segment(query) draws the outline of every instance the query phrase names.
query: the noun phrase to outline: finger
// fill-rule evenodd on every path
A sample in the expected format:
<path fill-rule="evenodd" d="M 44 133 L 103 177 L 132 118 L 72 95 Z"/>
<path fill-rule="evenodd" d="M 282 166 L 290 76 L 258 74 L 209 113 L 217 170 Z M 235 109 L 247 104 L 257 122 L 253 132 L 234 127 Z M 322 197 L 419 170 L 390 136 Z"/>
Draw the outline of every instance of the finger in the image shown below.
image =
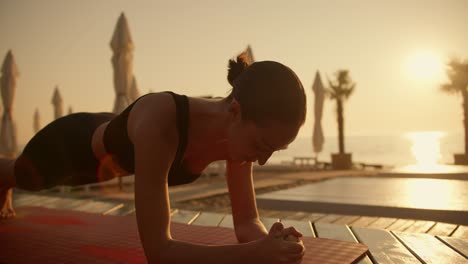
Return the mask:
<path fill-rule="evenodd" d="M 286 242 L 286 245 L 284 247 L 284 251 L 288 253 L 289 255 L 290 253 L 297 254 L 305 251 L 305 248 L 301 242 L 296 243 Z"/>
<path fill-rule="evenodd" d="M 277 232 L 281 232 L 284 228 L 281 222 L 275 222 L 271 227 L 269 233 L 270 234 L 276 234 Z"/>
<path fill-rule="evenodd" d="M 302 237 L 303 235 L 303 234 L 293 227 L 289 227 L 282 230 L 283 235 L 289 235 L 289 234 L 293 235 L 297 237 Z"/>
<path fill-rule="evenodd" d="M 295 236 L 290 234 L 290 235 L 285 236 L 284 239 L 284 240 L 294 242 L 299 242 L 299 238 Z"/>

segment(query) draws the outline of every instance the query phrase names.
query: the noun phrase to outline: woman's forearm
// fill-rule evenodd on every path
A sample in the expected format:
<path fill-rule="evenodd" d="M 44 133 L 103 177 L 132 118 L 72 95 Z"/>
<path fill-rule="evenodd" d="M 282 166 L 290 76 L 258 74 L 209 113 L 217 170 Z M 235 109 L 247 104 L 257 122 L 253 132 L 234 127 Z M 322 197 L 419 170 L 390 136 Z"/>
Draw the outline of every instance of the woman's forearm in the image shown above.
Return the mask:
<path fill-rule="evenodd" d="M 173 239 L 167 242 L 165 249 L 162 249 L 162 254 L 150 254 L 160 256 L 160 259 L 148 259 L 148 263 L 156 263 L 160 264 L 173 263 L 187 264 L 192 263 L 217 264 L 219 263 L 234 264 L 239 262 L 241 258 L 243 263 L 256 263 L 254 252 L 255 252 L 255 242 L 240 244 L 217 246 L 194 244 Z"/>
<path fill-rule="evenodd" d="M 268 235 L 268 232 L 262 222 L 258 220 L 254 220 L 254 221 L 241 224 L 235 228 L 237 238 L 240 243 L 244 243 L 260 239 Z"/>

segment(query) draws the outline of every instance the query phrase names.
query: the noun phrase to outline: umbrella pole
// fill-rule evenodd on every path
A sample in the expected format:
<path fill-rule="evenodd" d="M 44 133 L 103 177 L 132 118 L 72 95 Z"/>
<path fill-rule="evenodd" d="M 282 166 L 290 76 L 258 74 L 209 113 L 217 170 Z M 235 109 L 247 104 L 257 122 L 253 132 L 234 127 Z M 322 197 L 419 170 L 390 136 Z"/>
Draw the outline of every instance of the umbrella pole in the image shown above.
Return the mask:
<path fill-rule="evenodd" d="M 315 156 L 314 161 L 315 159 L 315 165 L 317 165 L 318 161 L 318 152 L 315 152 Z"/>

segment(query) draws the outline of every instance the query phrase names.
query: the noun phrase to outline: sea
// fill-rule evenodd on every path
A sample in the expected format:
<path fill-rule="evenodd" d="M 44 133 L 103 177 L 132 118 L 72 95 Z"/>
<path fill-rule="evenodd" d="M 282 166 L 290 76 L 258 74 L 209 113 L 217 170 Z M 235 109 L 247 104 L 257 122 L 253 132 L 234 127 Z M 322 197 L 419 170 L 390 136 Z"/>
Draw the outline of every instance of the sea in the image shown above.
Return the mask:
<path fill-rule="evenodd" d="M 437 131 L 419 131 L 399 134 L 387 135 L 371 135 L 345 136 L 345 153 L 351 153 L 353 162 L 372 164 L 378 164 L 386 166 L 402 166 L 416 164 L 454 164 L 453 153 L 464 153 L 464 133 L 449 133 Z M 337 136 L 330 136 L 325 138 L 322 149 L 318 154 L 313 151 L 312 137 L 304 137 L 298 138 L 285 150 L 280 151 L 273 154 L 269 161 L 273 163 L 282 163 L 292 161 L 293 157 L 317 157 L 319 161 L 327 162 L 331 162 L 331 154 L 339 152 Z"/>

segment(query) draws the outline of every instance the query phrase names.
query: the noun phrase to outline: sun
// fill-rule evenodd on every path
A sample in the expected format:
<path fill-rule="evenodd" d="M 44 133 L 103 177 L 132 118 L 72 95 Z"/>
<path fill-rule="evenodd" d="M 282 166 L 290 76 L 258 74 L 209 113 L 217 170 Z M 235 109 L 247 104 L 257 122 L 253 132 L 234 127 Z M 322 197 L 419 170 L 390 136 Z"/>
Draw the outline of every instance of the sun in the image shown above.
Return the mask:
<path fill-rule="evenodd" d="M 428 81 L 432 82 L 435 81 L 439 81 L 443 78 L 444 74 L 444 64 L 441 58 L 441 56 L 434 52 L 430 51 L 421 51 L 414 53 L 407 58 L 406 64 L 406 68 L 410 78 L 419 81 Z"/>

